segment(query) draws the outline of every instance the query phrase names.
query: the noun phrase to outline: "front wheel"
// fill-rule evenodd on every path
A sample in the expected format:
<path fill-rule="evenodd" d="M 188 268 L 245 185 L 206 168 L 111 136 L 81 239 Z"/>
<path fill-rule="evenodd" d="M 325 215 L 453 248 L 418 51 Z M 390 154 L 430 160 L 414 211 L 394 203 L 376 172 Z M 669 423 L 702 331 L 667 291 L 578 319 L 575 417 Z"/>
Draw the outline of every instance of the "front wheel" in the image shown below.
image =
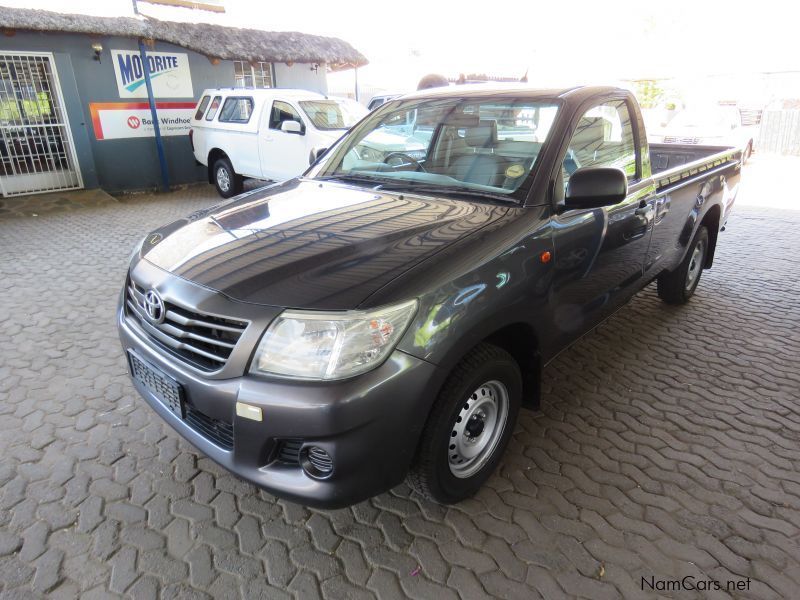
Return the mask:
<path fill-rule="evenodd" d="M 752 143 L 750 142 L 743 151 L 742 161 L 742 165 L 746 164 L 750 158 L 752 153 Z"/>
<path fill-rule="evenodd" d="M 409 484 L 418 492 L 429 499 L 448 504 L 457 502 L 472 496 L 495 470 L 511 437 L 521 403 L 522 381 L 519 368 L 512 356 L 497 346 L 483 343 L 477 346 L 454 368 L 440 392 L 423 431 L 413 468 L 409 475 Z"/>
<path fill-rule="evenodd" d="M 219 194 L 224 198 L 229 198 L 240 193 L 243 188 L 243 179 L 240 175 L 236 174 L 230 162 L 227 158 L 219 158 L 214 163 L 212 172 L 215 186 Z"/>
<path fill-rule="evenodd" d="M 661 273 L 657 280 L 657 289 L 659 297 L 668 304 L 678 305 L 686 303 L 693 295 L 697 287 L 708 255 L 709 245 L 708 229 L 702 225 L 693 239 L 686 256 L 679 266 L 674 271 Z"/>

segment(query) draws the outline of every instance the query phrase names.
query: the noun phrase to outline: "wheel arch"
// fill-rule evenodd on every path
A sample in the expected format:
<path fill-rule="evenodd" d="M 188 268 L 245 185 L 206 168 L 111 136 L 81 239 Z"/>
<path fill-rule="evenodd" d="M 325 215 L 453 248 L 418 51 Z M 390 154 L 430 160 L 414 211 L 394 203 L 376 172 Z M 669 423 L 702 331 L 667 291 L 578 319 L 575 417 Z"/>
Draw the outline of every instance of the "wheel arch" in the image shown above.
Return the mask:
<path fill-rule="evenodd" d="M 482 341 L 498 346 L 508 352 L 519 365 L 523 383 L 523 389 L 522 406 L 530 409 L 538 409 L 541 399 L 541 381 L 542 363 L 538 335 L 530 324 L 523 322 L 517 322 L 504 326 L 486 337 Z"/>
<path fill-rule="evenodd" d="M 219 148 L 215 147 L 209 151 L 207 159 L 207 171 L 208 183 L 213 184 L 214 180 L 213 168 L 216 161 L 221 158 L 226 158 L 230 163 L 230 158 L 224 151 Z"/>
<path fill-rule="evenodd" d="M 700 223 L 700 227 L 704 226 L 707 228 L 709 237 L 709 247 L 703 268 L 709 268 L 713 265 L 713 261 L 720 227 L 720 221 L 722 212 L 719 204 L 714 204 L 704 215 Z"/>
<path fill-rule="evenodd" d="M 451 350 L 437 362 L 448 373 L 474 348 L 481 343 L 493 344 L 509 353 L 518 364 L 522 378 L 523 386 L 522 406 L 531 409 L 539 408 L 541 397 L 541 376 L 543 364 L 540 352 L 539 336 L 532 324 L 522 321 L 515 321 L 486 328 L 480 327 L 462 336 L 450 346 Z"/>

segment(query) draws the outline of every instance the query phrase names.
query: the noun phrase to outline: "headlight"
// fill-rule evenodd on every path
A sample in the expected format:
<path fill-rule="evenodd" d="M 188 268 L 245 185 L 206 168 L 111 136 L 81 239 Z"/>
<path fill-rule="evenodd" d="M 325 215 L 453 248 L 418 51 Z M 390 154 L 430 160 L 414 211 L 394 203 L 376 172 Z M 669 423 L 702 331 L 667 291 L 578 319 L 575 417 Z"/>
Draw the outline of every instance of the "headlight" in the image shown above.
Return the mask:
<path fill-rule="evenodd" d="M 306 379 L 329 380 L 346 378 L 368 371 L 378 366 L 396 346 L 409 324 L 417 309 L 417 300 L 366 311 L 326 312 L 291 310 L 285 311 L 272 322 L 263 336 L 252 361 L 250 372 L 270 374 Z"/>

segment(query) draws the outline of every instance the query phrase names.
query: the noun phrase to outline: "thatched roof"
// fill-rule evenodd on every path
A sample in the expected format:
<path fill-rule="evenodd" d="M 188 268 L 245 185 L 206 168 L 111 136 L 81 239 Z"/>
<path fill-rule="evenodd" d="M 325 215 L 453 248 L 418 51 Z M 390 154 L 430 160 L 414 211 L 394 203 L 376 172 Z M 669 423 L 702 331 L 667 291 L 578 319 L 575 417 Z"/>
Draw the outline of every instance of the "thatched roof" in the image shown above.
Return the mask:
<path fill-rule="evenodd" d="M 149 17 L 102 17 L 54 12 L 42 10 L 5 7 L 0 6 L 0 28 L 47 32 L 63 32 L 95 35 L 145 38 L 168 42 L 198 52 L 207 56 L 222 59 L 273 62 L 325 63 L 334 69 L 366 65 L 367 59 L 348 43 L 337 38 L 319 36 L 296 32 L 276 32 L 220 26 L 211 24 L 162 21 Z"/>

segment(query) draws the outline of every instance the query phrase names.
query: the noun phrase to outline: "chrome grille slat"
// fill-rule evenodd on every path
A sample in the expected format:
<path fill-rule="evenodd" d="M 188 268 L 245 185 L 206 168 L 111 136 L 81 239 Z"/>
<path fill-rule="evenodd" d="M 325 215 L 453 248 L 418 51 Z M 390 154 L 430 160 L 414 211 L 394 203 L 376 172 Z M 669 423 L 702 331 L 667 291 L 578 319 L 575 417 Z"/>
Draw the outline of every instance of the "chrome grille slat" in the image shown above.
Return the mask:
<path fill-rule="evenodd" d="M 698 137 L 685 137 L 669 136 L 664 137 L 664 143 L 670 143 L 693 144 L 698 144 L 700 140 Z"/>
<path fill-rule="evenodd" d="M 174 325 L 165 322 L 160 325 L 160 329 L 176 337 L 184 339 L 192 339 L 210 344 L 219 346 L 224 348 L 233 349 L 236 344 L 232 344 L 186 331 Z"/>
<path fill-rule="evenodd" d="M 140 326 L 150 335 L 155 338 L 160 342 L 175 350 L 186 350 L 222 364 L 226 363 L 226 358 L 210 353 L 186 343 L 176 340 L 153 325 L 148 322 L 139 315 Z M 131 306 L 130 301 L 127 305 Z"/>
<path fill-rule="evenodd" d="M 145 290 L 130 279 L 127 288 L 126 308 L 128 316 L 132 317 L 149 336 L 169 351 L 196 367 L 206 371 L 214 371 L 224 366 L 248 324 L 244 322 L 195 312 L 187 308 L 171 303 L 165 303 L 164 321 L 160 323 L 151 322 L 144 307 Z"/>
<path fill-rule="evenodd" d="M 141 291 L 136 289 L 133 285 L 129 285 L 128 288 L 129 293 L 133 296 L 135 300 L 140 306 L 143 301 L 144 295 Z"/>
<path fill-rule="evenodd" d="M 244 327 L 240 328 L 210 323 L 198 319 L 188 318 L 174 311 L 168 310 L 166 313 L 166 319 L 170 320 L 179 324 L 184 325 L 194 326 L 217 329 L 234 333 L 243 333 Z"/>

